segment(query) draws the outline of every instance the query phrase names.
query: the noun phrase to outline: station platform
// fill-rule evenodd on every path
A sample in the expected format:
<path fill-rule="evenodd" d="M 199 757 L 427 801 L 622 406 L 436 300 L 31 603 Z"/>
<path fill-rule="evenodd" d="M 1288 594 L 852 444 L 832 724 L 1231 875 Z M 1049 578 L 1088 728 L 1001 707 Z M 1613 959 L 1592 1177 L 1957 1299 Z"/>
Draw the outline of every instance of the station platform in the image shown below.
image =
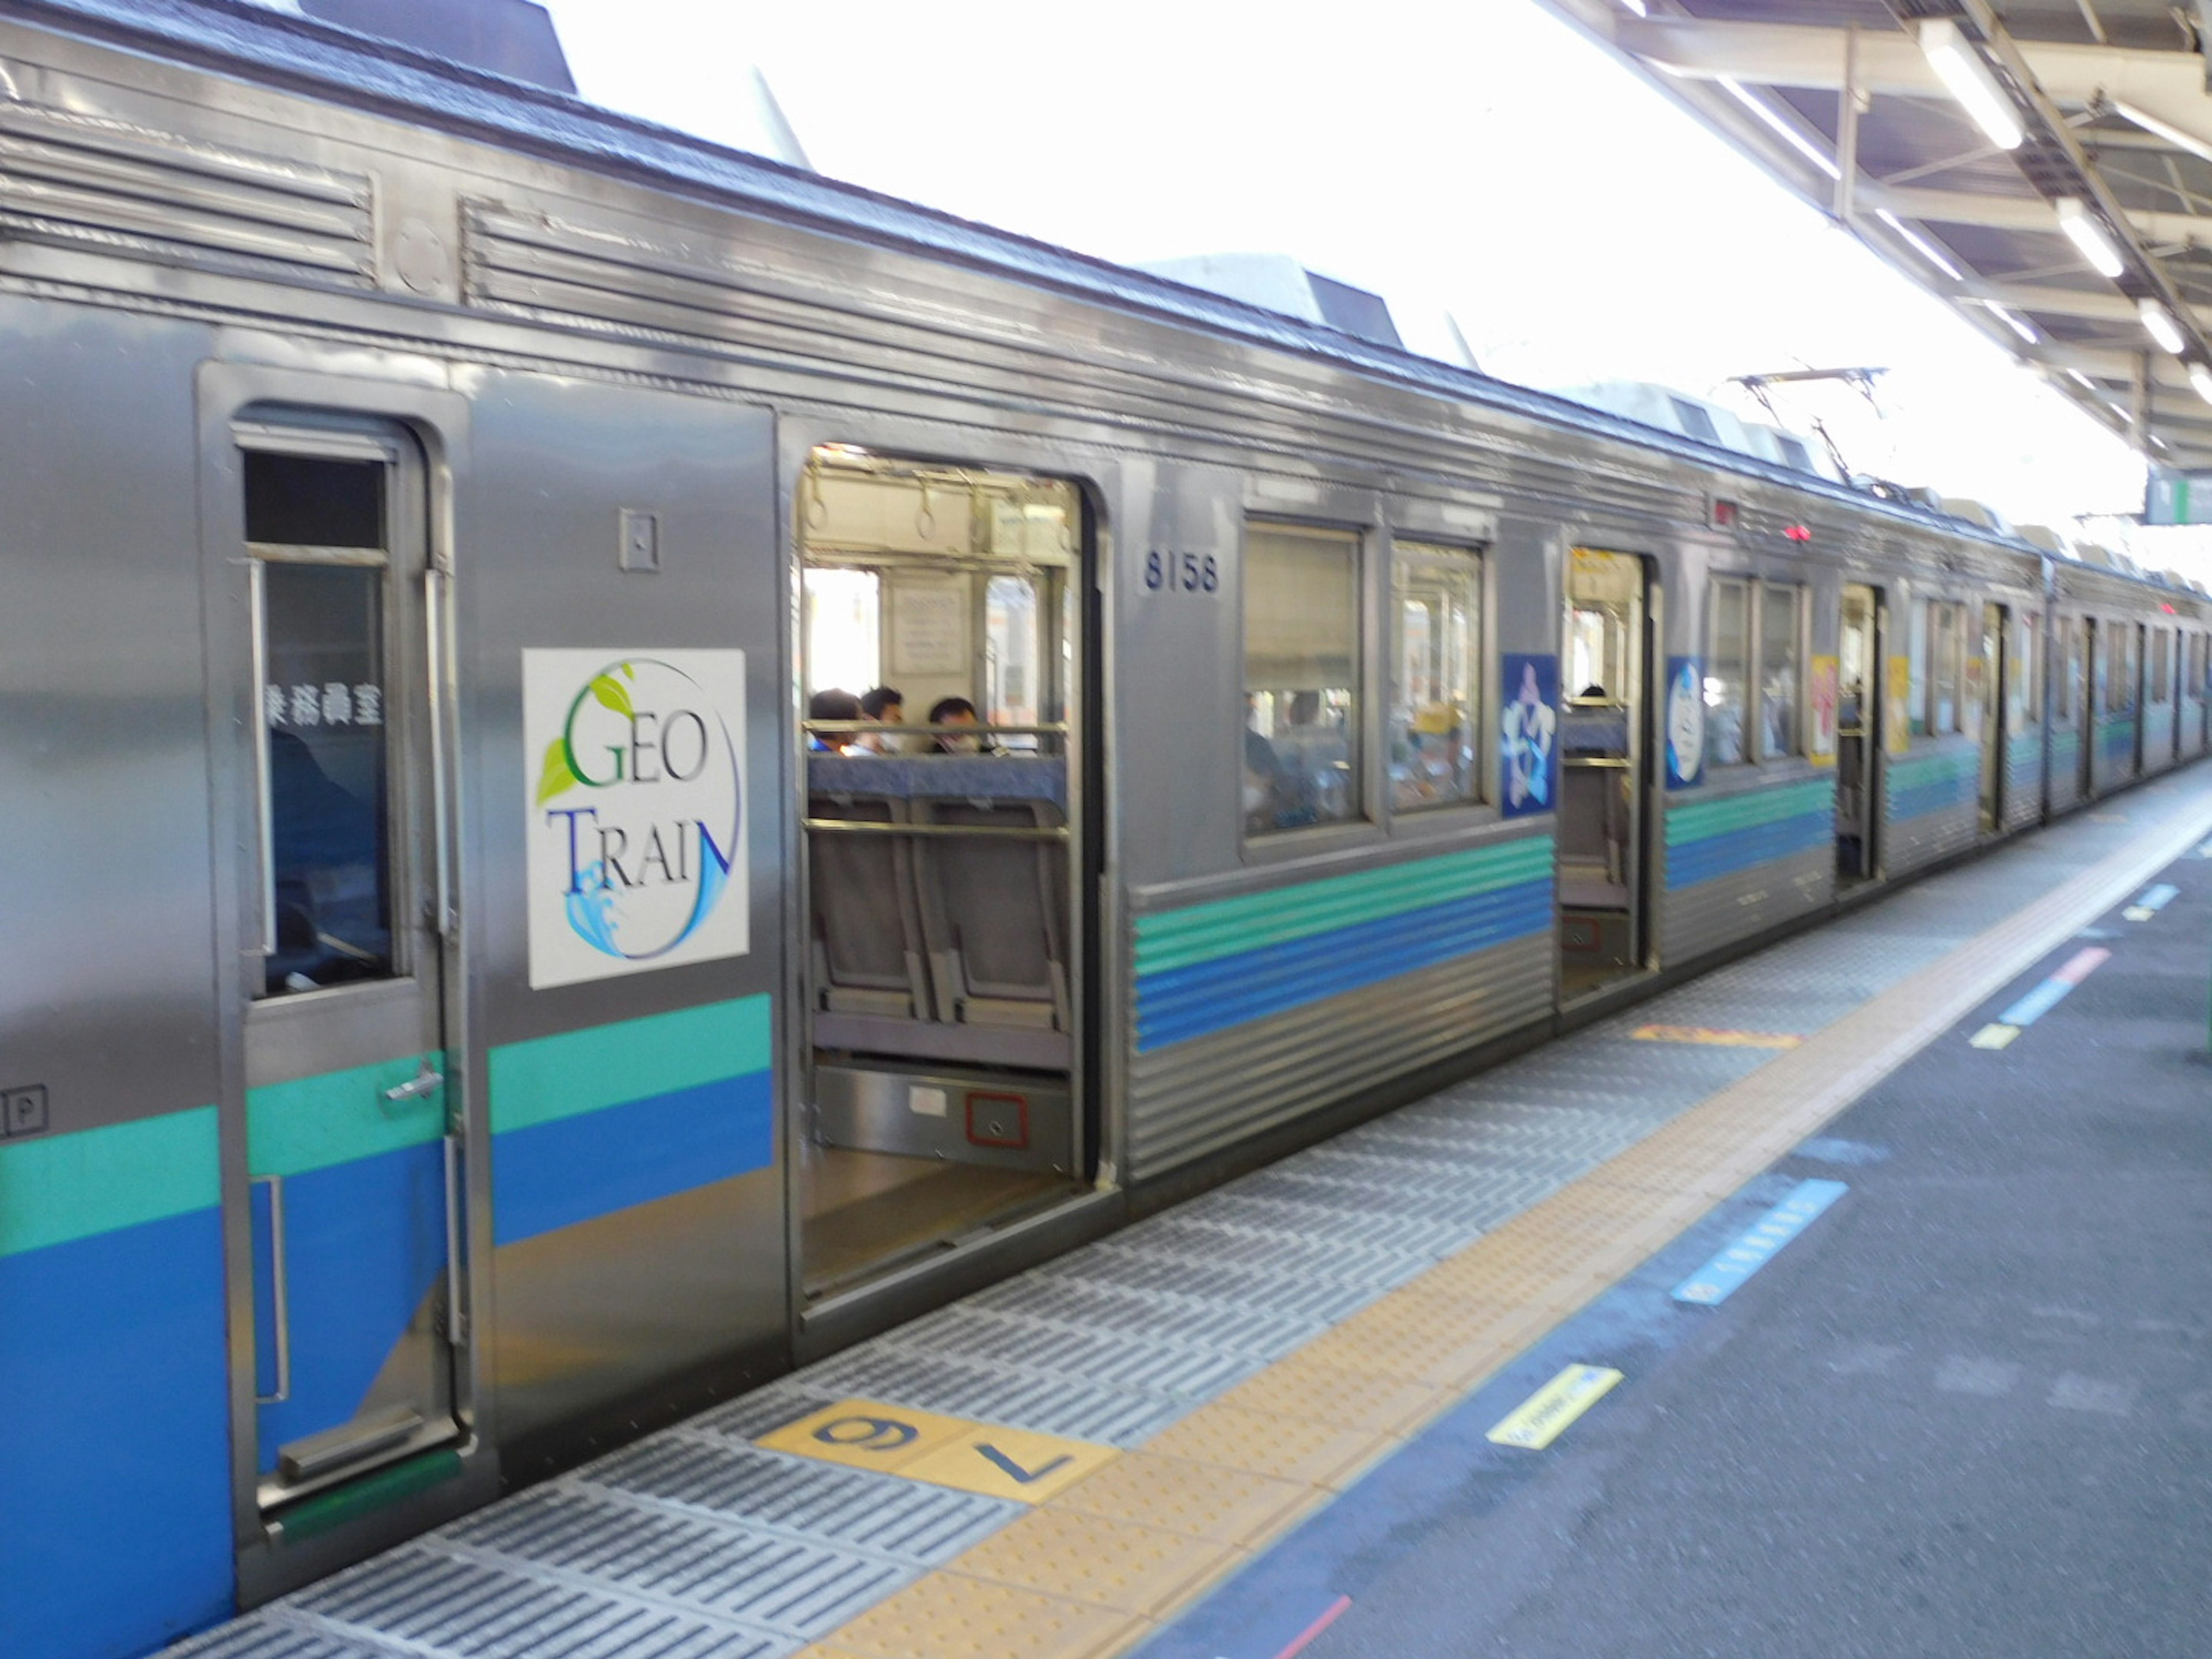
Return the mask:
<path fill-rule="evenodd" d="M 197 1659 L 1270 1659 L 1432 1655 L 1737 1654 L 1787 1642 L 1828 1655 L 2203 1654 L 2212 1399 L 2202 1364 L 2212 1334 L 2212 1061 L 2204 1052 L 2212 945 L 2212 768 L 2200 764 L 1926 880 L 537 1487 L 171 1650 Z"/>

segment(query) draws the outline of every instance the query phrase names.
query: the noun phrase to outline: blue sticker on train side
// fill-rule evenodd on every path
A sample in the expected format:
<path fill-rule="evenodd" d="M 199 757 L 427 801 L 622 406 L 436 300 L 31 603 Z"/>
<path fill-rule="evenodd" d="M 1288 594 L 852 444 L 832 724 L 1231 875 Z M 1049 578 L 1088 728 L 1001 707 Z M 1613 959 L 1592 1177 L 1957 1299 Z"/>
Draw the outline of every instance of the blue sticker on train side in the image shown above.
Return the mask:
<path fill-rule="evenodd" d="M 1555 655 L 1506 653 L 1502 661 L 1502 677 L 1505 702 L 1499 723 L 1501 785 L 1499 811 L 1507 817 L 1550 811 L 1556 803 L 1558 775 L 1557 732 L 1560 666 Z"/>
<path fill-rule="evenodd" d="M 1846 1182 L 1810 1178 L 1800 1183 L 1790 1195 L 1671 1292 L 1674 1300 L 1697 1305 L 1718 1305 L 1768 1261 L 1848 1190 Z"/>

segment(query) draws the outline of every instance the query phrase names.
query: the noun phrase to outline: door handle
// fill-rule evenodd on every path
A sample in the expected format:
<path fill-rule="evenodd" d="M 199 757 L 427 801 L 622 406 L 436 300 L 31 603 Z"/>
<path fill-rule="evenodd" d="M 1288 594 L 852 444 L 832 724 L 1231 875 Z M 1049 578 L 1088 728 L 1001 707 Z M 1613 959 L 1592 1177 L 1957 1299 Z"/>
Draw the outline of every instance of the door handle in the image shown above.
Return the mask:
<path fill-rule="evenodd" d="M 266 1184 L 270 1189 L 273 1316 L 276 1352 L 276 1385 L 273 1394 L 256 1396 L 256 1404 L 264 1407 L 289 1401 L 291 1381 L 291 1358 L 289 1319 L 289 1290 L 287 1276 L 283 1178 L 280 1176 L 251 1177 L 249 1184 Z"/>
<path fill-rule="evenodd" d="M 383 1091 L 382 1098 L 390 1104 L 401 1104 L 426 1097 L 441 1089 L 445 1082 L 444 1073 L 435 1070 L 425 1060 L 418 1076 Z"/>

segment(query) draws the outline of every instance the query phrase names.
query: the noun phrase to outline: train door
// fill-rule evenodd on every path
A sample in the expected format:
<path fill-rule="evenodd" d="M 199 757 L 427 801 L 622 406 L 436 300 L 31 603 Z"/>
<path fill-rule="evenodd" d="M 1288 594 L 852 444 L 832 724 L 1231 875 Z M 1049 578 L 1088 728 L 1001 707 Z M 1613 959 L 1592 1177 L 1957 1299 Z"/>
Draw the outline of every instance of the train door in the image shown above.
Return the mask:
<path fill-rule="evenodd" d="M 2103 645 L 2096 620 L 2085 617 L 2079 621 L 2081 647 L 2078 660 L 2077 706 L 2081 710 L 2081 738 L 2078 753 L 2078 799 L 2087 801 L 2096 794 L 2096 759 L 2106 710 L 2106 681 Z"/>
<path fill-rule="evenodd" d="M 1575 549 L 1568 562 L 1568 580 L 1558 853 L 1563 994 L 1571 998 L 1645 967 L 1644 840 L 1644 726 L 1648 706 L 1647 578 L 1643 560 L 1634 556 Z"/>
<path fill-rule="evenodd" d="M 2007 686 L 2008 611 L 2002 605 L 1984 604 L 1981 632 L 1976 659 L 1979 665 L 1978 675 L 1970 663 L 1969 696 L 1978 700 L 1980 756 L 1979 816 L 1982 834 L 1995 834 L 2003 825 L 2006 747 L 2009 736 L 2002 689 Z"/>
<path fill-rule="evenodd" d="M 817 451 L 800 488 L 805 779 L 806 1072 L 797 1147 L 802 1294 L 811 1302 L 919 1262 L 1083 1190 L 1092 1156 L 1082 1113 L 1083 805 L 1079 716 L 1088 672 L 1083 502 L 1067 483 L 1005 472 L 901 463 L 836 447 Z"/>
<path fill-rule="evenodd" d="M 398 431 L 252 428 L 240 428 L 255 711 L 248 776 L 257 832 L 242 882 L 247 951 L 242 1032 L 255 1498 L 271 1538 L 321 1531 L 350 1512 L 366 1477 L 386 1501 L 415 1478 L 392 1466 L 438 1462 L 434 1449 L 459 1437 L 456 1361 L 461 1328 L 459 1139 L 447 1090 L 446 766 L 438 664 L 445 579 L 428 556 L 425 468 L 411 441 Z"/>
<path fill-rule="evenodd" d="M 1871 586 L 1846 583 L 1842 590 L 1839 633 L 1836 822 L 1838 876 L 1845 884 L 1870 878 L 1876 873 L 1877 794 L 1875 768 L 1881 750 L 1883 648 L 1880 628 L 1881 595 Z"/>

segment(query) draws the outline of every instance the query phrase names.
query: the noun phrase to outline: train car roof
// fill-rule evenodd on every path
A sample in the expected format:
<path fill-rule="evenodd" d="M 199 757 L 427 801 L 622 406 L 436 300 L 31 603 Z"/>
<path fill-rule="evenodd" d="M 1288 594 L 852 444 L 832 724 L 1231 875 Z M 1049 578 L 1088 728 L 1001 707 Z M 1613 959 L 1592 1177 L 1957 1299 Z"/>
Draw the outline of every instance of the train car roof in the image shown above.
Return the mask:
<path fill-rule="evenodd" d="M 1592 432 L 1785 487 L 1882 518 L 1947 532 L 2039 558 L 2049 556 L 2027 543 L 1908 502 L 1887 500 L 1780 465 L 1468 370 L 751 155 L 594 106 L 579 98 L 442 59 L 411 47 L 241 0 L 0 0 L 0 12 L 228 74 L 240 76 L 791 222 L 841 236 L 898 247 L 1121 309 L 1139 311 L 1216 334 L 1333 362 L 1361 373 L 1553 424 Z"/>

